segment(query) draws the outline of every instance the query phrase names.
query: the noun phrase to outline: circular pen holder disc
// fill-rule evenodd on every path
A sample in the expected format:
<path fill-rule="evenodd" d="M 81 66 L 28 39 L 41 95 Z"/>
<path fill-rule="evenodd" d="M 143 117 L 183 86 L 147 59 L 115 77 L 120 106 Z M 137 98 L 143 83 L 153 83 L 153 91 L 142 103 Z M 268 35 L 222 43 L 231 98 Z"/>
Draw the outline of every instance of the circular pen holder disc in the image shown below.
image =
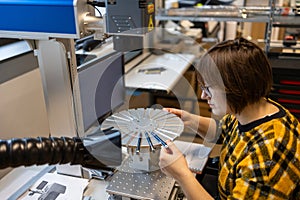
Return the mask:
<path fill-rule="evenodd" d="M 131 109 L 122 111 L 114 114 L 108 117 L 102 124 L 101 129 L 104 130 L 113 127 L 121 132 L 122 138 L 122 145 L 129 147 L 138 147 L 142 148 L 152 146 L 154 147 L 160 145 L 164 145 L 165 140 L 173 140 L 181 134 L 184 128 L 184 125 L 181 119 L 177 116 L 173 114 L 166 111 L 160 109 L 146 108 L 140 108 L 136 109 Z"/>

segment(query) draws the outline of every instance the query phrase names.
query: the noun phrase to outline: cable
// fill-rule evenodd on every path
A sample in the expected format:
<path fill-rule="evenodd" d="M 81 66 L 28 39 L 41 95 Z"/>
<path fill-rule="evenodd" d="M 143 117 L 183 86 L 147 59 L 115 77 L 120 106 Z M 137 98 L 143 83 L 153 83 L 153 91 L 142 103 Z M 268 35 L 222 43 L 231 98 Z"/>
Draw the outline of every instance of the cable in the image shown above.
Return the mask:
<path fill-rule="evenodd" d="M 96 6 L 92 5 L 98 12 L 100 16 L 101 17 L 102 17 L 102 13 L 100 11 Z"/>
<path fill-rule="evenodd" d="M 95 1 L 89 1 L 86 3 L 94 7 L 94 10 L 95 8 L 100 15 L 100 17 L 102 17 L 102 13 L 101 12 L 97 7 L 105 7 L 105 2 Z"/>
<path fill-rule="evenodd" d="M 87 3 L 94 6 L 101 7 L 107 7 L 105 5 L 105 1 L 101 1 L 97 0 L 99 1 L 93 0 L 95 1 L 88 1 Z"/>

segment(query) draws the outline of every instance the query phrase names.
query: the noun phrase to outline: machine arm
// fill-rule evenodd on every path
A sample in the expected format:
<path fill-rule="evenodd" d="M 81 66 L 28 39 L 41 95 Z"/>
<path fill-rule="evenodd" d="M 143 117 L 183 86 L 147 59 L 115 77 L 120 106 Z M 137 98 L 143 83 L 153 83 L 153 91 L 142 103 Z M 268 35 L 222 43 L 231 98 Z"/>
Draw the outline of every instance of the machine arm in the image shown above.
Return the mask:
<path fill-rule="evenodd" d="M 72 165 L 76 164 L 80 164 L 84 167 L 99 169 L 100 168 L 107 168 L 108 166 L 103 162 L 91 154 L 89 149 L 85 147 L 85 146 L 81 138 L 77 137 L 72 138 L 64 137 L 59 138 L 55 137 L 39 137 L 35 138 L 22 138 L 7 140 L 0 140 L 0 170 L 8 167 L 29 166 L 36 164 L 36 165 L 51 164 L 64 164 L 69 163 Z M 114 158 L 116 161 L 112 164 L 119 165 L 122 159 Z M 118 157 L 120 155 L 117 152 Z M 102 140 L 100 143 L 104 141 Z"/>

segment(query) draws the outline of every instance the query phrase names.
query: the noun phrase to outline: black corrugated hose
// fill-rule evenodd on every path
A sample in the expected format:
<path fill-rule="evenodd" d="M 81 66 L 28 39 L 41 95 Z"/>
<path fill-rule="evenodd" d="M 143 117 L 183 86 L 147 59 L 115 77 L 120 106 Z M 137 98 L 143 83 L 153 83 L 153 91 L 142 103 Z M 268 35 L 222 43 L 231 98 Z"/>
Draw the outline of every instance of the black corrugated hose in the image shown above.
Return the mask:
<path fill-rule="evenodd" d="M 89 152 L 85 147 L 81 138 L 77 137 L 72 138 L 64 137 L 57 138 L 57 137 L 39 137 L 35 138 L 19 138 L 8 140 L 0 140 L 0 170 L 8 167 L 29 166 L 33 165 L 54 164 L 63 164 L 70 163 L 71 165 L 76 164 L 80 164 L 84 167 L 93 168 L 97 169 L 106 167 L 106 165 L 101 162 L 92 155 Z"/>

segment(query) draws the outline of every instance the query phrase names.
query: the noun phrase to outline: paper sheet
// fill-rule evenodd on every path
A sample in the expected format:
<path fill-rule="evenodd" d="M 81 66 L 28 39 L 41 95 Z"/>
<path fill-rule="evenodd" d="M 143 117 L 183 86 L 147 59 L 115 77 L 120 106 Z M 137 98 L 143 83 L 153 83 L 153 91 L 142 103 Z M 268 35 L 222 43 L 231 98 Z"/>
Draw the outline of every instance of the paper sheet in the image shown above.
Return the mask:
<path fill-rule="evenodd" d="M 211 151 L 211 147 L 207 147 L 201 144 L 194 143 L 182 141 L 175 140 L 174 143 L 177 147 L 185 156 L 189 166 L 190 170 L 194 172 L 195 173 L 201 173 L 203 170 L 205 166 L 208 159 L 208 157 Z"/>
<path fill-rule="evenodd" d="M 28 192 L 22 196 L 19 200 L 40 200 L 44 199 L 51 200 L 65 200 L 69 199 L 76 200 L 82 200 L 84 190 L 88 184 L 88 179 L 86 179 L 57 174 L 53 173 L 47 173 L 42 177 L 30 188 Z"/>

